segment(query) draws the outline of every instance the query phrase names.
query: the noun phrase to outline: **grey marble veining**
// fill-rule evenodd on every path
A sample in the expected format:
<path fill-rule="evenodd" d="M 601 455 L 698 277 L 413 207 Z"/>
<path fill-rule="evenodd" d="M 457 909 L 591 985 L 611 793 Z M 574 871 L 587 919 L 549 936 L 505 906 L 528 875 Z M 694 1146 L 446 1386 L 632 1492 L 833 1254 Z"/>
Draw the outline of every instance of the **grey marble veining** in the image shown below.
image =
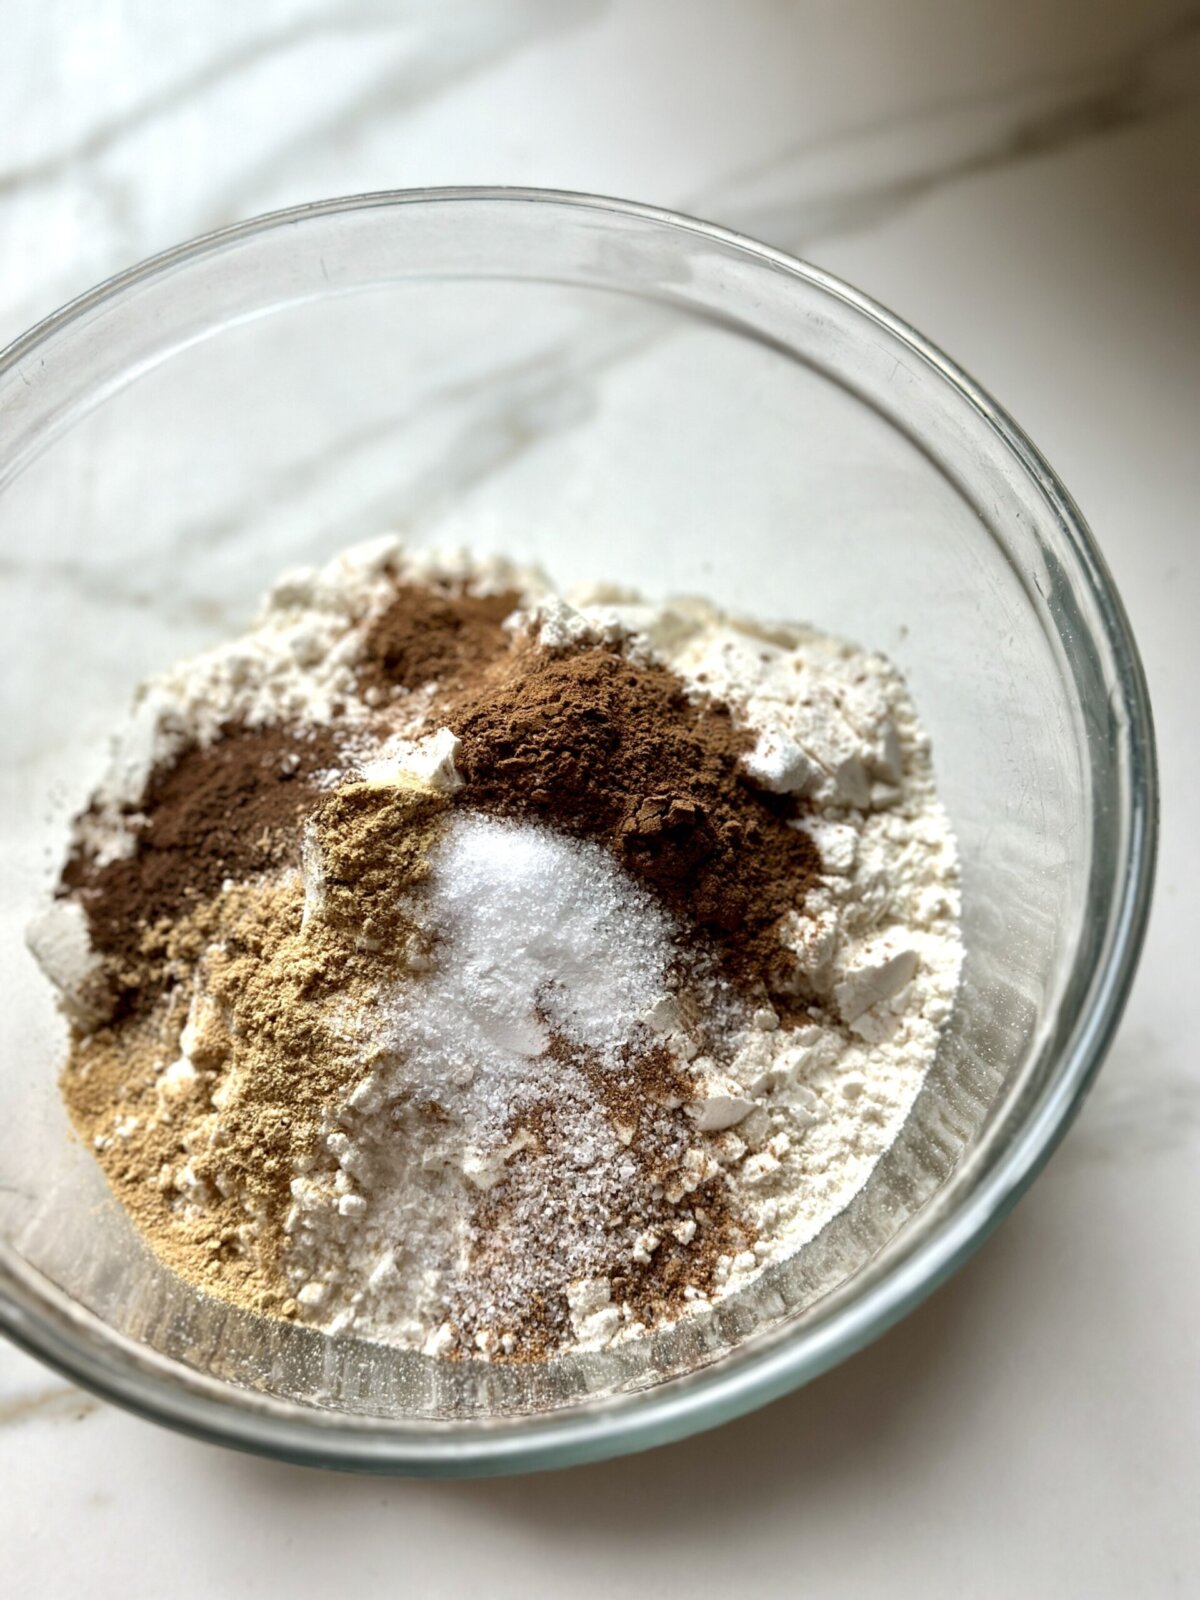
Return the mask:
<path fill-rule="evenodd" d="M 1200 12 L 1155 28 L 1110 59 L 1088 69 L 1036 74 L 983 96 L 950 96 L 895 114 L 838 129 L 837 133 L 780 151 L 722 178 L 689 201 L 696 213 L 731 220 L 748 233 L 803 254 L 839 238 L 884 223 L 946 187 L 1055 155 L 1147 124 L 1200 100 Z"/>

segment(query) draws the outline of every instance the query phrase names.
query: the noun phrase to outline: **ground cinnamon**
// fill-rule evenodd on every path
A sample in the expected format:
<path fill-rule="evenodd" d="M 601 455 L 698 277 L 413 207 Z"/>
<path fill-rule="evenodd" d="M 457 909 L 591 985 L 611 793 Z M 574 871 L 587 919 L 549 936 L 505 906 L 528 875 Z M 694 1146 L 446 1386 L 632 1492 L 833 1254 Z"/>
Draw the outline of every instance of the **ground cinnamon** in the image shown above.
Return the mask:
<path fill-rule="evenodd" d="M 506 649 L 510 639 L 503 626 L 521 600 L 513 590 L 479 596 L 463 589 L 446 592 L 422 585 L 400 584 L 390 605 L 375 619 L 367 633 L 360 654 L 358 689 L 370 702 L 394 698 L 401 691 L 418 689 L 433 681 L 444 688 L 486 665 Z"/>
<path fill-rule="evenodd" d="M 523 641 L 498 660 L 480 680 L 451 689 L 437 703 L 437 714 L 461 739 L 462 803 L 503 815 L 533 817 L 563 832 L 604 842 L 630 871 L 649 883 L 688 928 L 712 940 L 723 968 L 739 985 L 758 986 L 780 952 L 777 927 L 780 917 L 800 906 L 821 862 L 809 836 L 790 825 L 796 814 L 795 800 L 767 795 L 747 781 L 739 760 L 752 741 L 722 703 L 688 698 L 679 680 L 664 667 L 631 661 L 616 648 L 600 645 L 562 656 Z"/>
<path fill-rule="evenodd" d="M 156 986 L 143 958 L 146 930 L 188 915 L 215 894 L 226 879 L 243 880 L 298 861 L 299 823 L 321 799 L 317 776 L 337 760 L 340 739 L 332 728 L 311 726 L 250 728 L 234 725 L 210 745 L 191 744 L 152 772 L 137 810 L 136 851 L 100 866 L 86 849 L 76 848 L 63 870 L 59 893 L 77 892 L 86 913 L 93 947 L 109 960 L 114 985 L 113 1012 L 144 1011 L 157 995 Z"/>

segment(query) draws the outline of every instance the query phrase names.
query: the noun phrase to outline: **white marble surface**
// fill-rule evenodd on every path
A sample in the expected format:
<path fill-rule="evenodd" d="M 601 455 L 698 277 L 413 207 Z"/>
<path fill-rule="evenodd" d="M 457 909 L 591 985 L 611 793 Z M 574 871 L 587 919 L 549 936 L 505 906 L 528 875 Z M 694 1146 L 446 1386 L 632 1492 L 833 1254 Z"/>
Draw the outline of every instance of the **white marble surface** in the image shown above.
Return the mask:
<path fill-rule="evenodd" d="M 1199 856 L 1183 810 L 1200 773 L 1194 715 L 1200 575 L 1196 417 L 1200 389 L 1200 12 L 1171 0 L 861 0 L 617 0 L 472 0 L 454 5 L 276 0 L 235 8 L 215 0 L 168 8 L 143 0 L 29 2 L 7 9 L 0 65 L 0 336 L 7 337 L 108 272 L 203 229 L 295 200 L 378 187 L 491 180 L 591 189 L 685 207 L 802 252 L 884 300 L 955 355 L 1020 417 L 1084 505 L 1114 570 L 1145 653 L 1159 726 L 1166 812 L 1157 905 L 1137 990 L 1101 1083 L 1043 1179 L 968 1268 L 889 1337 L 807 1390 L 716 1433 L 639 1458 L 537 1479 L 445 1485 L 357 1480 L 270 1465 L 182 1440 L 82 1395 L 10 1348 L 0 1348 L 0 1528 L 5 1592 L 17 1596 L 463 1595 L 768 1594 L 1079 1597 L 1195 1594 L 1200 1567 L 1199 1344 L 1200 1000 L 1186 961 Z"/>

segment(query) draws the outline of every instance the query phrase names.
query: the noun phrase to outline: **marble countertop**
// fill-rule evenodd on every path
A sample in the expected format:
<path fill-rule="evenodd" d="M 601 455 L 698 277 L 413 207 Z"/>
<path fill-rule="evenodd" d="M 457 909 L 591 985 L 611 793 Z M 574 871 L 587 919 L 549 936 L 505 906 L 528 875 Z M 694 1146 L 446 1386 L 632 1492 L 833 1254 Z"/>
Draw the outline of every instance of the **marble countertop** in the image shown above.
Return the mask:
<path fill-rule="evenodd" d="M 1184 963 L 1199 856 L 1179 803 L 1200 778 L 1194 710 L 1200 582 L 1200 454 L 1194 448 L 1200 377 L 1200 12 L 1175 0 L 859 0 L 464 0 L 450 7 L 374 0 L 271 0 L 235 9 L 217 0 L 165 8 L 140 0 L 63 0 L 9 9 L 1 58 L 0 343 L 110 271 L 207 228 L 295 201 L 359 189 L 467 182 L 538 184 L 613 193 L 691 210 L 803 254 L 881 299 L 946 348 L 1006 404 L 1042 446 L 1088 514 L 1126 600 L 1152 682 L 1166 801 L 1157 905 L 1136 990 L 1107 1068 L 1077 1124 L 1035 1188 L 966 1269 L 888 1337 L 807 1389 L 722 1430 L 642 1457 L 538 1478 L 454 1485 L 353 1479 L 269 1464 L 189 1442 L 98 1402 L 5 1345 L 0 1348 L 0 1527 L 6 1592 L 15 1596 L 443 1595 L 768 1594 L 1077 1597 L 1194 1594 L 1199 1564 L 1200 1068 L 1200 988 Z"/>

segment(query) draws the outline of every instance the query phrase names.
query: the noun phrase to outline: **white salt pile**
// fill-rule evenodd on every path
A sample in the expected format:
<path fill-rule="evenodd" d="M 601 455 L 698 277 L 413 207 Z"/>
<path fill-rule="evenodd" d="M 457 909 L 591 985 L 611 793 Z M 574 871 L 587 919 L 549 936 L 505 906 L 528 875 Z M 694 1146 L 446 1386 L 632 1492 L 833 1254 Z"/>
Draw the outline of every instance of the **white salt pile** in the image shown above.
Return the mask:
<path fill-rule="evenodd" d="M 452 819 L 446 836 L 431 856 L 430 894 L 419 912 L 439 934 L 437 966 L 419 985 L 406 984 L 396 996 L 381 1042 L 396 1053 L 412 1091 L 444 1098 L 447 1079 L 466 1090 L 464 1112 L 473 1121 L 502 1123 L 511 1115 L 515 1094 L 536 1092 L 549 1069 L 531 1075 L 531 1061 L 544 1055 L 556 1035 L 612 1063 L 662 991 L 673 945 L 667 918 L 648 892 L 626 875 L 601 845 L 567 838 L 535 825 L 461 812 Z"/>

